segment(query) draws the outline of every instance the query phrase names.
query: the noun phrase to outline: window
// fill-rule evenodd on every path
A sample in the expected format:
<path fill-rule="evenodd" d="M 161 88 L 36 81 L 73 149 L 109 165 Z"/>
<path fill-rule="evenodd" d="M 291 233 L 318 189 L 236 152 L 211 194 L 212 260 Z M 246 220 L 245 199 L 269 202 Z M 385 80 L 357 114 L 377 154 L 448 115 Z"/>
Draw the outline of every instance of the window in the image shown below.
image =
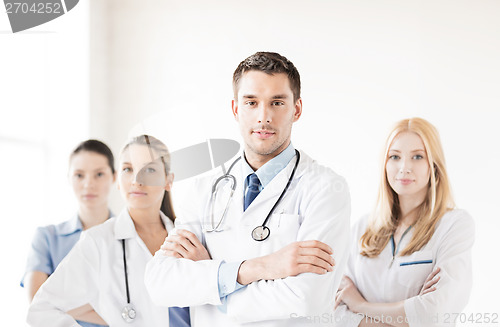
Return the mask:
<path fill-rule="evenodd" d="M 2 176 L 0 191 L 0 215 L 2 222 L 0 233 L 0 246 L 6 254 L 3 261 L 7 267 L 3 272 L 0 288 L 6 296 L 2 297 L 0 306 L 12 309 L 7 318 L 6 325 L 24 326 L 28 303 L 26 293 L 19 285 L 24 272 L 28 249 L 36 226 L 57 223 L 70 218 L 76 206 L 66 179 L 69 153 L 78 142 L 88 137 L 89 124 L 88 119 L 88 71 L 89 53 L 88 30 L 88 3 L 81 2 L 72 11 L 48 23 L 23 32 L 13 34 L 8 32 L 0 33 L 0 169 Z M 0 25 L 2 30 L 6 31 L 11 28 L 3 20 Z"/>

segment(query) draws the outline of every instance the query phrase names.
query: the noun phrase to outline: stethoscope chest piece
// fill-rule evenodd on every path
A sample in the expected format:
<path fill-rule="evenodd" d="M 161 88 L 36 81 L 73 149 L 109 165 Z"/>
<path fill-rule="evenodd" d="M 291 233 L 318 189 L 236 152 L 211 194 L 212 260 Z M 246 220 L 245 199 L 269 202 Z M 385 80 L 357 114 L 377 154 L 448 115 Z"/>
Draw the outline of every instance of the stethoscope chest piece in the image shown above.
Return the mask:
<path fill-rule="evenodd" d="M 124 307 L 121 314 L 124 320 L 128 323 L 132 322 L 136 317 L 136 312 L 134 308 L 129 304 Z"/>
<path fill-rule="evenodd" d="M 270 233 L 270 229 L 266 226 L 264 226 L 260 225 L 262 226 L 258 226 L 252 230 L 252 238 L 256 241 L 262 241 L 266 240 L 269 237 Z"/>

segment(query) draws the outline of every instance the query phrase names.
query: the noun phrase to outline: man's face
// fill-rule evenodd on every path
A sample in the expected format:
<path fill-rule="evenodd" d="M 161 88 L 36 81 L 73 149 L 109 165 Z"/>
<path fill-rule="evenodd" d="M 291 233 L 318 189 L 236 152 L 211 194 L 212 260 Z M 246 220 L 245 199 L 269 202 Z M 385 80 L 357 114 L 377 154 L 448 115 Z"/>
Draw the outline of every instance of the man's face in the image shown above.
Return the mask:
<path fill-rule="evenodd" d="M 293 93 L 291 89 L 287 75 L 282 73 L 272 75 L 259 71 L 248 71 L 242 75 L 238 86 L 237 99 L 233 100 L 232 108 L 235 118 L 239 123 L 241 133 L 245 143 L 245 154 L 249 163 L 254 160 L 264 163 L 276 156 L 288 146 L 290 142 L 292 124 L 300 118 L 302 107 L 301 99 L 294 101 Z"/>

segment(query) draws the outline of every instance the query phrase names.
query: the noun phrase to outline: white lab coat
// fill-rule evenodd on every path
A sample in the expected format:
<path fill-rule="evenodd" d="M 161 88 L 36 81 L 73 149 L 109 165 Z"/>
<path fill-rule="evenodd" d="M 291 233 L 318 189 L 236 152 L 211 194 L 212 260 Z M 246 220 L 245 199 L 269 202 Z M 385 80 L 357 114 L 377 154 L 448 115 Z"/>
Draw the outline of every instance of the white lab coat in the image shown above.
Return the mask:
<path fill-rule="evenodd" d="M 28 317 L 28 323 L 32 326 L 44 327 L 48 326 L 55 327 L 79 326 L 73 318 L 64 312 L 89 303 L 100 316 L 112 327 L 124 326 L 168 326 L 169 322 L 168 308 L 157 306 L 151 300 L 144 286 L 144 272 L 146 264 L 153 256 L 135 230 L 135 226 L 126 209 L 117 217 L 111 218 L 107 221 L 84 232 L 78 242 L 36 294 L 29 310 Z M 131 323 L 125 322 L 121 315 L 122 310 L 127 303 L 122 246 L 121 238 L 125 240 L 130 299 L 136 310 L 138 317 Z M 162 220 L 168 231 L 172 230 L 174 226 L 170 219 L 160 212 Z"/>
<path fill-rule="evenodd" d="M 191 306 L 191 322 L 194 327 L 211 326 L 310 326 L 312 321 L 322 325 L 331 325 L 333 315 L 334 295 L 341 279 L 347 258 L 349 235 L 350 198 L 346 181 L 330 169 L 319 165 L 301 151 L 301 159 L 290 187 L 267 224 L 270 229 L 270 237 L 261 243 L 252 239 L 251 232 L 255 227 L 261 225 L 284 188 L 296 161 L 296 157 L 267 185 L 247 209 L 243 212 L 243 194 L 244 190 L 241 161 L 235 165 L 231 173 L 236 177 L 237 187 L 221 232 L 204 233 L 202 228 L 210 220 L 207 216 L 210 193 L 213 182 L 221 173 L 200 179 L 194 187 L 187 209 L 176 221 L 176 228 L 191 230 L 205 244 L 213 260 L 195 261 L 166 257 L 161 250 L 157 252 L 146 268 L 146 285 L 155 303 L 166 306 Z M 307 273 L 283 279 L 255 282 L 229 295 L 227 299 L 227 313 L 221 312 L 217 306 L 221 304 L 218 289 L 218 269 L 222 260 L 229 262 L 243 260 L 270 254 L 293 242 L 305 240 L 321 240 L 333 248 L 336 265 L 333 272 L 322 275 Z M 220 198 L 226 198 L 222 193 Z"/>
<path fill-rule="evenodd" d="M 382 302 L 387 303 L 403 301 L 406 315 L 409 319 L 410 327 L 423 326 L 455 326 L 451 323 L 454 313 L 460 313 L 468 302 L 472 285 L 471 249 L 474 241 L 474 222 L 470 215 L 464 210 L 453 210 L 446 213 L 440 220 L 431 239 L 422 249 L 407 256 L 396 256 L 391 264 L 393 258 L 391 242 L 387 245 L 379 256 L 375 258 L 368 258 L 360 255 L 359 241 L 366 229 L 368 217 L 364 217 L 355 223 L 352 229 L 353 239 L 346 273 L 352 280 L 360 292 L 368 302 Z M 340 305 L 336 312 L 336 319 L 343 322 L 338 326 L 357 326 L 362 318 L 348 310 L 345 305 Z M 436 285 L 437 290 L 422 296 L 418 295 L 428 275 L 437 267 L 441 267 L 440 280 Z M 413 235 L 413 228 L 400 241 L 399 251 L 403 250 L 410 241 Z"/>

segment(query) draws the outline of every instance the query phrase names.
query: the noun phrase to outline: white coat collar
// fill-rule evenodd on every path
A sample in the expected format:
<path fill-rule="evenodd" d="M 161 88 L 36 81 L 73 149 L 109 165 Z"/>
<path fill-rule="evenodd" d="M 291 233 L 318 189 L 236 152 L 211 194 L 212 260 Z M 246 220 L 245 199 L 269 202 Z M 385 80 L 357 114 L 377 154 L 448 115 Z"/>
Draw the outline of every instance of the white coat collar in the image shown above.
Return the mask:
<path fill-rule="evenodd" d="M 126 206 L 116 218 L 114 229 L 114 235 L 117 240 L 133 238 L 138 235 L 131 217 Z M 160 210 L 160 216 L 163 222 L 163 223 L 169 233 L 174 227 L 173 222 L 164 214 Z"/>
<path fill-rule="evenodd" d="M 301 156 L 300 157 L 300 162 L 294 177 L 299 177 L 303 175 L 306 171 L 311 169 L 312 167 L 311 166 L 316 162 L 312 158 L 307 155 L 304 151 L 300 150 L 299 151 Z M 291 161 L 294 162 L 294 160 Z"/>

